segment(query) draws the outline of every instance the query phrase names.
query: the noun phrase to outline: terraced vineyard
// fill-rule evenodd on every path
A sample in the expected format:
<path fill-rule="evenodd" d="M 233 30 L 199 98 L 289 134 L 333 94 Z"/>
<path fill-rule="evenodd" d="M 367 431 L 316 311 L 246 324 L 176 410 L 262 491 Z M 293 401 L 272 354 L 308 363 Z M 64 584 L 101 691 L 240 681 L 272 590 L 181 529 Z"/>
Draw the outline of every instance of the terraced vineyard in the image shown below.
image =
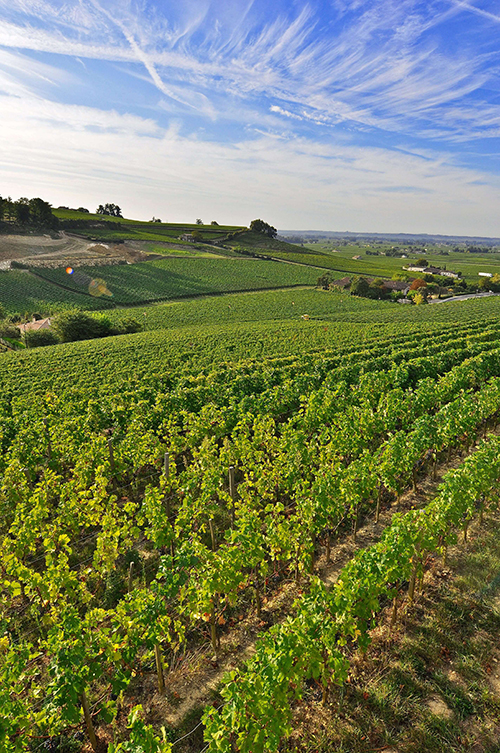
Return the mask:
<path fill-rule="evenodd" d="M 185 671 L 199 684 L 193 663 L 220 658 L 221 644 L 245 611 L 260 617 L 283 577 L 301 581 L 301 594 L 286 619 L 279 618 L 271 628 L 264 619 L 254 657 L 232 671 L 203 715 L 205 751 L 274 751 L 292 733 L 293 707 L 311 681 L 321 684 L 324 701 L 346 681 L 352 646 L 366 647 L 383 600 L 414 599 L 415 585 L 430 552 L 441 552 L 470 521 L 496 503 L 500 479 L 500 442 L 492 432 L 500 414 L 500 325 L 485 305 L 462 311 L 463 323 L 428 320 L 427 332 L 402 320 L 389 327 L 383 320 L 368 338 L 365 324 L 345 324 L 329 331 L 318 321 L 283 321 L 269 334 L 261 322 L 214 326 L 205 331 L 187 325 L 173 333 L 163 330 L 96 343 L 80 343 L 5 357 L 0 364 L 1 489 L 0 494 L 1 571 L 0 658 L 1 742 L 7 753 L 58 744 L 83 728 L 93 749 L 106 738 L 112 751 L 131 750 L 120 741 L 120 725 L 139 694 L 146 719 L 135 710 L 130 720 L 132 741 L 143 750 L 168 752 L 183 735 L 171 726 L 168 741 L 148 725 L 158 721 L 159 698 L 165 715 L 176 708 L 175 688 L 165 696 L 166 673 L 183 659 Z M 460 469 L 447 475 L 441 489 L 427 507 L 394 516 L 379 541 L 349 562 L 331 590 L 314 572 L 319 556 L 328 559 L 345 538 L 355 536 L 363 519 L 378 518 L 410 486 L 417 486 L 450 452 L 459 450 L 466 456 Z"/>

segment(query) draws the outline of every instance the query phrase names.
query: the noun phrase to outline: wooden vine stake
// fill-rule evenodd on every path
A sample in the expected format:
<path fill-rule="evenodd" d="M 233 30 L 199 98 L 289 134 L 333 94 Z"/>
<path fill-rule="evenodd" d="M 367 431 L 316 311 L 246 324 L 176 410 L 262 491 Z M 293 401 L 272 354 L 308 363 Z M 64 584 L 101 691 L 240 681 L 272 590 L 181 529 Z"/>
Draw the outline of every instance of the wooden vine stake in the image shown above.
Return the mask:
<path fill-rule="evenodd" d="M 134 562 L 132 561 L 129 566 L 128 579 L 128 593 L 131 593 L 132 589 L 133 581 L 133 576 Z"/>
<path fill-rule="evenodd" d="M 395 625 L 397 620 L 398 600 L 398 595 L 396 590 L 396 593 L 393 599 L 392 606 L 392 610 L 390 626 L 392 629 Z"/>
<path fill-rule="evenodd" d="M 262 608 L 261 601 L 261 597 L 259 585 L 258 572 L 258 566 L 255 569 L 255 580 L 254 578 L 255 592 L 256 604 L 257 616 L 260 620 L 261 616 L 261 612 Z"/>
<path fill-rule="evenodd" d="M 87 728 L 88 733 L 92 748 L 95 751 L 97 751 L 98 745 L 96 736 L 93 724 L 89 706 L 87 697 L 85 692 L 83 692 L 80 697 L 82 707 Z"/>
<path fill-rule="evenodd" d="M 157 671 L 158 681 L 158 689 L 161 694 L 163 694 L 165 689 L 164 680 L 163 668 L 163 664 L 161 652 L 161 648 L 158 642 L 156 642 L 154 647 L 156 667 Z"/>
<path fill-rule="evenodd" d="M 229 466 L 229 492 L 232 499 L 231 518 L 231 527 L 234 527 L 235 519 L 235 511 L 237 494 L 236 490 L 235 479 L 235 470 L 234 466 Z"/>
<path fill-rule="evenodd" d="M 215 654 L 217 655 L 218 647 L 219 645 L 218 640 L 216 620 L 215 612 L 215 608 L 213 599 L 211 600 L 210 617 L 211 639 L 212 646 Z"/>
<path fill-rule="evenodd" d="M 326 671 L 327 661 L 327 652 L 325 648 L 322 653 L 324 665 L 324 671 L 322 685 L 322 705 L 326 706 L 328 699 L 331 679 L 326 679 L 325 675 L 327 670 Z"/>
<path fill-rule="evenodd" d="M 310 573 L 314 574 L 316 549 L 317 539 L 316 533 L 313 533 L 312 538 L 311 560 L 310 565 Z"/>
<path fill-rule="evenodd" d="M 464 525 L 463 532 L 463 542 L 466 543 L 467 541 L 469 524 L 470 522 L 471 521 L 467 520 Z"/>
<path fill-rule="evenodd" d="M 26 467 L 22 470 L 24 470 L 25 477 L 30 490 L 34 489 L 33 488 L 33 485 L 30 472 L 28 467 Z"/>
<path fill-rule="evenodd" d="M 109 454 L 110 464 L 112 479 L 113 487 L 116 487 L 116 480 L 115 469 L 116 471 L 114 456 L 113 446 L 111 437 L 109 437 L 107 441 Z"/>
<path fill-rule="evenodd" d="M 413 558 L 413 567 L 408 590 L 408 595 L 410 604 L 412 604 L 414 600 L 415 588 L 419 562 L 418 560 L 417 551 L 416 551 Z"/>
<path fill-rule="evenodd" d="M 437 480 L 437 470 L 438 456 L 437 449 L 434 453 L 433 466 L 432 476 L 432 480 L 435 481 Z"/>
<path fill-rule="evenodd" d="M 353 529 L 353 542 L 356 543 L 359 521 L 359 504 L 357 504 L 355 508 L 354 514 Z"/>
<path fill-rule="evenodd" d="M 164 474 L 166 479 L 170 478 L 169 477 L 170 469 L 170 459 L 169 452 L 165 452 L 164 457 Z M 165 502 L 167 515 L 168 520 L 173 530 L 172 514 L 170 500 L 168 494 L 165 498 Z M 175 550 L 174 539 L 170 543 L 170 553 L 173 559 L 175 554 Z"/>
<path fill-rule="evenodd" d="M 382 493 L 382 486 L 379 486 L 376 507 L 376 513 L 375 522 L 377 523 L 379 522 Z"/>

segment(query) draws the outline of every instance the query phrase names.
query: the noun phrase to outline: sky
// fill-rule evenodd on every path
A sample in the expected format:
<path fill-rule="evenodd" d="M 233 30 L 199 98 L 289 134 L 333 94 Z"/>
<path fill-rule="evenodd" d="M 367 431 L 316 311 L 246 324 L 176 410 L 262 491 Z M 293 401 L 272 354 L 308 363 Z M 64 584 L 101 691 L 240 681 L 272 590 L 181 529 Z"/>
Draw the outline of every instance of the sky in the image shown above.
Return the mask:
<path fill-rule="evenodd" d="M 108 201 L 120 205 L 126 217 L 147 220 L 155 216 L 171 222 L 217 221 L 221 224 L 245 224 L 258 216 L 280 229 L 429 233 L 500 236 L 500 1 L 486 0 L 310 0 L 4 0 L 0 2 L 0 195 L 41 197 L 55 205 L 96 207 Z"/>

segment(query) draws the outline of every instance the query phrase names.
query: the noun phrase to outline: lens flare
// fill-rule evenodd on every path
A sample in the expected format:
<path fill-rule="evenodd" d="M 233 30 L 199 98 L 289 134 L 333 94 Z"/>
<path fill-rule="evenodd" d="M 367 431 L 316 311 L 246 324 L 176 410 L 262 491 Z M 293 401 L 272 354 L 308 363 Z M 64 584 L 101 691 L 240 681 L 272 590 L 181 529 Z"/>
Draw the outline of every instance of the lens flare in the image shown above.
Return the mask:
<path fill-rule="evenodd" d="M 72 275 L 74 273 L 74 269 L 72 267 L 68 266 L 65 271 L 68 275 Z"/>
<path fill-rule="evenodd" d="M 88 291 L 91 295 L 95 297 L 106 296 L 112 297 L 113 294 L 109 290 L 105 281 L 99 278 L 95 278 L 97 279 L 92 279 L 88 287 Z"/>

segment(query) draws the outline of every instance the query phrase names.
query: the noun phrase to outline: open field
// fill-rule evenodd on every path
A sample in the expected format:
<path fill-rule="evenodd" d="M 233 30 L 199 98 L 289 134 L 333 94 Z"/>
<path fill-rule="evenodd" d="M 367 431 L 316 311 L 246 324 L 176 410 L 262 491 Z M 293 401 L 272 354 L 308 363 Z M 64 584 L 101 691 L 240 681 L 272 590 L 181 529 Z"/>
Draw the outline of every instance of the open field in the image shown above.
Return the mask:
<path fill-rule="evenodd" d="M 392 244 L 384 243 L 369 244 L 365 242 L 347 244 L 331 242 L 307 243 L 303 245 L 296 245 L 257 236 L 253 233 L 244 233 L 238 237 L 233 245 L 236 249 L 268 255 L 286 261 L 332 270 L 332 276 L 359 275 L 390 278 L 397 273 L 404 274 L 403 266 L 411 265 L 420 257 L 425 257 L 430 265 L 461 273 L 468 282 L 478 282 L 478 272 L 489 272 L 493 274 L 500 274 L 500 251 L 494 248 L 486 254 L 453 252 L 451 245 L 436 244 L 424 249 L 412 245 L 406 246 L 402 243 L 399 247 L 408 258 L 402 258 L 382 255 L 388 250 L 392 249 Z M 381 255 L 372 255 L 379 251 Z M 354 259 L 355 255 L 361 258 Z"/>
<path fill-rule="evenodd" d="M 418 257 L 425 256 L 430 265 L 461 273 L 468 282 L 477 282 L 479 272 L 490 272 L 494 274 L 500 274 L 500 252 L 491 252 L 487 254 L 472 254 L 455 252 L 450 250 L 444 255 L 431 248 L 417 253 L 410 253 L 403 248 L 409 255 L 406 259 L 387 256 L 375 256 L 367 254 L 366 244 L 343 246 L 338 245 L 338 250 L 334 251 L 337 247 L 323 244 L 308 244 L 303 248 L 297 245 L 295 253 L 272 253 L 278 258 L 288 259 L 307 264 L 313 264 L 337 271 L 341 274 L 359 274 L 369 276 L 377 276 L 390 277 L 395 274 L 404 272 L 403 267 L 415 262 Z M 367 250 L 385 250 L 376 247 Z M 351 257 L 360 256 L 358 260 Z"/>
<path fill-rule="evenodd" d="M 242 229 L 238 226 L 220 226 L 174 223 L 161 223 L 145 222 L 104 215 L 80 213 L 75 211 L 53 209 L 53 214 L 63 222 L 67 220 L 84 223 L 81 228 L 75 228 L 74 231 L 101 240 L 133 240 L 183 242 L 178 240 L 181 235 L 195 231 L 199 232 L 204 241 L 208 242 L 221 240 L 229 234 Z"/>

